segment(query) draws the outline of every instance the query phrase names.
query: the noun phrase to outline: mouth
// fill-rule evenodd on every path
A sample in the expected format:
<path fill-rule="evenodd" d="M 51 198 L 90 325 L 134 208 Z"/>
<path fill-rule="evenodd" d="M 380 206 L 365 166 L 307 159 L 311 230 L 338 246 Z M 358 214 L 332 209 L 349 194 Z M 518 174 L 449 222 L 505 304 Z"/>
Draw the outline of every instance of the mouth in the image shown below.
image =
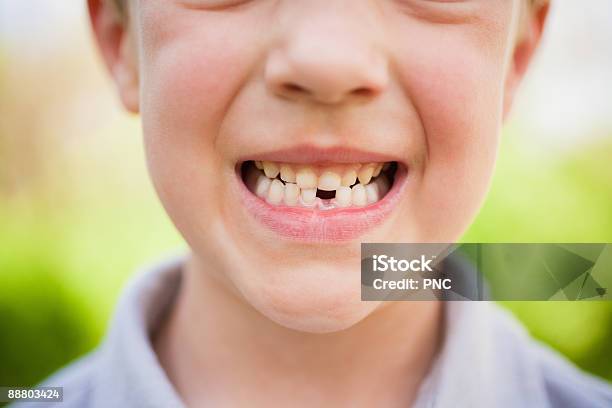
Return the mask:
<path fill-rule="evenodd" d="M 273 206 L 282 206 L 306 208 L 322 211 L 329 211 L 339 208 L 358 208 L 377 203 L 385 196 L 390 189 L 397 169 L 397 162 L 336 164 L 323 166 L 273 162 L 269 161 L 247 161 L 242 164 L 241 171 L 242 180 L 250 192 Z"/>
<path fill-rule="evenodd" d="M 378 159 L 353 161 L 347 160 L 350 155 L 342 154 L 342 161 L 334 162 L 329 154 L 313 155 L 303 149 L 301 156 L 299 149 L 289 154 L 278 154 L 245 160 L 237 163 L 237 174 L 241 180 L 243 200 L 248 211 L 259 221 L 273 231 L 286 238 L 310 241 L 343 241 L 355 239 L 380 223 L 390 214 L 398 201 L 408 172 L 407 166 L 399 161 Z M 364 159 L 371 158 L 361 154 Z"/>

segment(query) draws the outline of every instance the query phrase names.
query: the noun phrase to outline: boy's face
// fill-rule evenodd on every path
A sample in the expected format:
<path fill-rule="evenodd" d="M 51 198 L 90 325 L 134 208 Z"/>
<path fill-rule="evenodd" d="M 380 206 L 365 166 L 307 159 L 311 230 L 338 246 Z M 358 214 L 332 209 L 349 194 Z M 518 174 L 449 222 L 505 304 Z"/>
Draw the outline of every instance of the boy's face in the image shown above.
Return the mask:
<path fill-rule="evenodd" d="M 360 301 L 360 242 L 450 242 L 459 238 L 473 219 L 486 194 L 495 162 L 502 120 L 539 35 L 542 19 L 530 18 L 525 33 L 519 33 L 522 1 L 516 0 L 150 0 L 131 3 L 128 34 L 111 21 L 109 8 L 91 0 L 92 18 L 106 58 L 114 74 L 127 107 L 142 114 L 146 152 L 152 179 L 166 210 L 191 247 L 198 262 L 225 287 L 271 319 L 285 326 L 310 331 L 331 331 L 348 327 L 371 313 L 379 305 Z M 283 181 L 271 181 L 276 175 L 275 165 L 284 164 Z M 259 170 L 252 161 L 265 161 L 265 170 Z"/>

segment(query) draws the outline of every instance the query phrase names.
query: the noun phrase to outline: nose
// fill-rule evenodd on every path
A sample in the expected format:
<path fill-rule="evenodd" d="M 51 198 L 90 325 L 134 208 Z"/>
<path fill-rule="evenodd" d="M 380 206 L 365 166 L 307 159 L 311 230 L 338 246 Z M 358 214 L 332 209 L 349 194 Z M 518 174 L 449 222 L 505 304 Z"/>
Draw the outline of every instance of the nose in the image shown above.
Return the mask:
<path fill-rule="evenodd" d="M 381 48 L 377 47 L 376 34 L 361 27 L 346 15 L 324 14 L 317 18 L 311 15 L 287 24 L 288 28 L 280 32 L 278 45 L 269 50 L 265 66 L 265 76 L 266 86 L 274 95 L 291 100 L 305 100 L 322 104 L 338 104 L 357 99 L 372 99 L 383 92 L 389 82 L 388 65 Z"/>

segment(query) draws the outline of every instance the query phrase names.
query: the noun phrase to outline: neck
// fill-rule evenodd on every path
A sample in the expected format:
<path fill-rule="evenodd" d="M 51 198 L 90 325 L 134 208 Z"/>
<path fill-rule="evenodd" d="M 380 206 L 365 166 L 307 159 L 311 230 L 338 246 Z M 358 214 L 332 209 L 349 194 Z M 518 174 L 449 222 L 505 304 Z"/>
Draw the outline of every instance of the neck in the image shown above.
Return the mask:
<path fill-rule="evenodd" d="M 208 403 L 223 405 L 267 405 L 285 403 L 310 406 L 367 405 L 404 406 L 414 400 L 420 384 L 427 373 L 440 342 L 442 309 L 440 302 L 389 302 L 362 321 L 346 330 L 323 334 L 306 333 L 285 328 L 266 318 L 216 280 L 198 262 L 191 260 L 183 272 L 183 284 L 169 317 L 153 341 L 161 363 L 179 393 L 188 406 L 198 406 Z"/>

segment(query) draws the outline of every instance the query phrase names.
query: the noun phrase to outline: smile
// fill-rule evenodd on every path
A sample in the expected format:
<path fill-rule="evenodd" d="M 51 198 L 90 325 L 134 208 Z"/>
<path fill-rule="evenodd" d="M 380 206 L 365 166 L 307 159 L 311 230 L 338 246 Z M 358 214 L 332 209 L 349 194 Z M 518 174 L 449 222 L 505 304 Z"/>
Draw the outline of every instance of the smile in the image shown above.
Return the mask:
<path fill-rule="evenodd" d="M 351 152 L 338 151 L 332 152 L 326 151 L 319 153 L 306 148 L 260 158 L 245 160 L 237 164 L 237 174 L 241 180 L 243 200 L 248 211 L 259 221 L 273 231 L 285 237 L 309 241 L 344 241 L 354 239 L 382 222 L 391 212 L 398 200 L 408 172 L 406 166 L 398 161 L 386 160 L 364 154 L 352 155 L 356 158 L 372 160 L 349 160 Z M 342 157 L 341 161 L 334 162 L 333 157 Z"/>
<path fill-rule="evenodd" d="M 277 206 L 283 205 L 293 207 L 313 208 L 318 210 L 327 211 L 337 208 L 356 207 L 361 207 L 378 202 L 384 197 L 389 190 L 397 165 L 393 162 L 386 163 L 342 164 L 323 166 L 272 162 L 268 161 L 251 161 L 244 163 L 242 171 L 243 179 L 248 189 L 254 194 L 271 204 Z"/>

